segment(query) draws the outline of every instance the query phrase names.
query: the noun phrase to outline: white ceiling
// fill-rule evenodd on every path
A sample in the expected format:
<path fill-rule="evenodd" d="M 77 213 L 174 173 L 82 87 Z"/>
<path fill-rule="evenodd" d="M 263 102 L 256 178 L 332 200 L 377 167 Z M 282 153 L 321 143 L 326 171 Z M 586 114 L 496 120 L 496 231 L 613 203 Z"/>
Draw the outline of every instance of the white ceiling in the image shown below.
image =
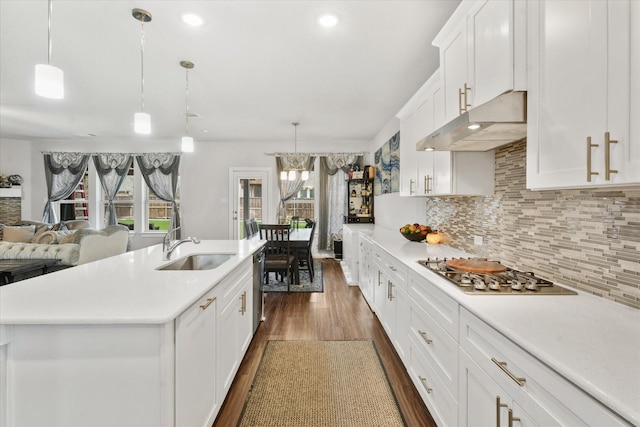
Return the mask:
<path fill-rule="evenodd" d="M 36 140 L 44 138 L 71 140 L 93 134 L 104 140 L 150 139 L 173 140 L 184 134 L 185 72 L 178 62 L 188 59 L 196 64 L 190 75 L 189 110 L 201 116 L 190 120 L 191 134 L 199 141 L 279 141 L 293 139 L 292 121 L 299 121 L 298 141 L 369 141 L 438 67 L 438 51 L 430 43 L 458 4 L 459 0 L 325 1 L 197 1 L 53 0 L 52 30 L 53 38 L 52 64 L 65 72 L 65 100 L 50 100 L 34 95 L 34 64 L 47 62 L 47 0 L 0 0 L 0 137 Z M 145 27 L 145 111 L 152 115 L 151 136 L 140 136 L 133 133 L 133 114 L 140 109 L 140 23 L 130 15 L 132 7 L 147 9 L 154 17 Z M 325 11 L 337 14 L 341 23 L 331 31 L 316 25 L 316 17 Z M 181 20 L 183 12 L 194 12 L 205 18 L 207 24 L 198 28 L 187 27 Z"/>

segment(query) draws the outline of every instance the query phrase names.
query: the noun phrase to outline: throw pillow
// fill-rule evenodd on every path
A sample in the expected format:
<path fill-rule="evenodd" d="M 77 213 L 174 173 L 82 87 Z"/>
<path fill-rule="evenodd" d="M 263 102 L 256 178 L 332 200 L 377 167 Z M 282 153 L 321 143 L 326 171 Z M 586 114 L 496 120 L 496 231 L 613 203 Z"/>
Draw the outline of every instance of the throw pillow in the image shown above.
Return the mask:
<path fill-rule="evenodd" d="M 49 226 L 40 226 L 40 227 L 36 225 L 36 230 L 34 235 L 31 241 L 31 243 L 38 243 L 38 241 L 42 235 L 50 230 Z"/>
<path fill-rule="evenodd" d="M 36 225 L 31 225 L 27 226 L 3 226 L 3 241 L 7 242 L 22 243 L 30 243 L 35 233 Z"/>
<path fill-rule="evenodd" d="M 77 239 L 76 232 L 74 231 L 70 232 L 66 231 L 69 233 L 62 237 L 58 242 L 60 245 L 68 243 L 76 243 L 76 237 Z"/>

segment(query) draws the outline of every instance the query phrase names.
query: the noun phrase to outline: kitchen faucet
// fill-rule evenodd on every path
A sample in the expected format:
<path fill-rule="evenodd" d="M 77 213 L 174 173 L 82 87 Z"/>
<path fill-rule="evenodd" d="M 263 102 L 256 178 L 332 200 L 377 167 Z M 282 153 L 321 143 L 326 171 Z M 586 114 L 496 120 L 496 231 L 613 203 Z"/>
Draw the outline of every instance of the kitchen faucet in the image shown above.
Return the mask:
<path fill-rule="evenodd" d="M 177 247 L 183 243 L 190 242 L 197 244 L 201 243 L 199 238 L 193 237 L 188 237 L 184 239 L 175 242 L 171 245 L 171 236 L 181 227 L 176 227 L 169 230 L 163 239 L 163 260 L 169 260 L 172 253 Z"/>

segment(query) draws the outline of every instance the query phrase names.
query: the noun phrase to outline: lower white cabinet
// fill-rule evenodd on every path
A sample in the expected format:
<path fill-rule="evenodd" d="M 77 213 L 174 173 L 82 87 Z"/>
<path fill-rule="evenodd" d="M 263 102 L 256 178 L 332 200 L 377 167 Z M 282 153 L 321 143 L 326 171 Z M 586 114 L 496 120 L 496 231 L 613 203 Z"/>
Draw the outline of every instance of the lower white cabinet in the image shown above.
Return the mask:
<path fill-rule="evenodd" d="M 248 307 L 253 307 L 252 298 L 252 281 L 251 270 L 248 270 L 242 277 L 238 278 L 224 288 L 221 298 L 219 321 L 219 348 L 217 365 L 218 371 L 218 391 L 220 396 L 225 396 L 231 386 L 236 373 L 252 338 L 252 315 Z"/>
<path fill-rule="evenodd" d="M 176 411 L 175 409 L 176 426 L 210 426 L 213 422 L 220 405 L 216 388 L 217 323 L 217 309 L 215 292 L 211 291 L 178 317 L 175 324 L 175 365 Z"/>
<path fill-rule="evenodd" d="M 523 420 L 520 425 L 538 425 L 543 427 L 564 426 L 605 426 L 609 427 L 628 426 L 628 424 L 583 391 L 573 385 L 491 327 L 465 309 L 460 309 L 460 425 L 465 426 L 507 426 L 509 409 L 514 416 Z M 500 407 L 500 424 L 497 418 L 497 396 L 504 405 Z"/>

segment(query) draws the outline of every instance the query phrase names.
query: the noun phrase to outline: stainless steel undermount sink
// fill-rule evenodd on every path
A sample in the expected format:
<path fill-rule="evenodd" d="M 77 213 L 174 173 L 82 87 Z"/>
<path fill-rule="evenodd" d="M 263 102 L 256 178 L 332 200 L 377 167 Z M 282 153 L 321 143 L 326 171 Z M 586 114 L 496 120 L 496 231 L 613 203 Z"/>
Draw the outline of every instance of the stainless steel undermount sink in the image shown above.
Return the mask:
<path fill-rule="evenodd" d="M 176 260 L 157 268 L 157 270 L 209 270 L 217 268 L 232 257 L 236 255 L 235 253 L 205 253 L 201 254 L 193 254 Z"/>

